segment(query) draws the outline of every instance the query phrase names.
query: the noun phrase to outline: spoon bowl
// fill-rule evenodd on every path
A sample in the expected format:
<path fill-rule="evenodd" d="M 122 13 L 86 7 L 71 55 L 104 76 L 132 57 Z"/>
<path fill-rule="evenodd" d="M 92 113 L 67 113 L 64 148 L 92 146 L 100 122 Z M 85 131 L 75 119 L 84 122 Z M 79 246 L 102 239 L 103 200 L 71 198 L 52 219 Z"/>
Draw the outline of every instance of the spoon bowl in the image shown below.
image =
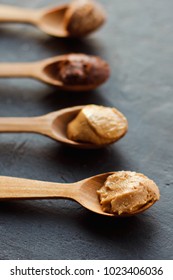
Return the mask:
<path fill-rule="evenodd" d="M 96 213 L 108 216 L 117 217 L 129 217 L 143 212 L 152 206 L 155 203 L 152 201 L 148 203 L 147 203 L 137 210 L 132 212 L 133 213 L 122 213 L 121 215 L 104 212 L 101 207 L 98 197 L 97 191 L 103 186 L 108 176 L 112 175 L 115 172 L 107 172 L 107 173 L 96 175 L 92 177 L 85 180 L 81 181 L 82 183 L 80 186 L 80 197 L 78 198 L 78 202 L 86 208 Z"/>
<path fill-rule="evenodd" d="M 66 54 L 68 55 L 63 55 L 55 57 L 50 59 L 44 60 L 44 63 L 42 65 L 42 71 L 39 77 L 47 83 L 60 87 L 66 90 L 79 91 L 85 91 L 92 90 L 96 88 L 100 85 L 104 83 L 109 78 L 110 72 L 109 65 L 103 60 L 100 57 L 82 54 Z"/>
<path fill-rule="evenodd" d="M 48 117 L 52 118 L 51 125 L 51 137 L 60 142 L 76 148 L 85 149 L 95 149 L 102 148 L 106 146 L 106 144 L 98 145 L 90 143 L 78 142 L 71 140 L 67 137 L 67 125 L 68 125 L 70 121 L 72 121 L 85 106 L 85 105 L 81 106 L 77 106 L 60 110 L 61 111 L 54 112 L 47 115 Z"/>
<path fill-rule="evenodd" d="M 63 6 L 53 8 L 51 9 L 46 9 L 40 12 L 39 17 L 37 21 L 37 26 L 43 31 L 47 34 L 57 37 L 70 37 L 70 35 L 66 29 L 65 30 L 64 21 L 64 16 L 68 9 L 68 5 L 61 5 Z"/>
<path fill-rule="evenodd" d="M 101 174 L 91 177 L 80 182 L 79 193 L 78 198 L 78 202 L 83 206 L 89 210 L 95 212 L 95 213 L 107 216 L 114 216 L 113 214 L 104 212 L 101 207 L 99 200 L 99 198 L 97 192 L 103 185 L 109 175 L 112 175 L 113 172 L 109 172 L 107 173 Z"/>
<path fill-rule="evenodd" d="M 66 184 L 47 182 L 19 178 L 7 177 L 0 176 L 0 200 L 21 199 L 51 199 L 64 198 L 73 200 L 77 202 L 87 209 L 95 213 L 106 216 L 115 217 L 123 217 L 135 215 L 140 213 L 151 207 L 154 202 L 148 204 L 143 207 L 135 212 L 128 214 L 121 215 L 104 212 L 101 207 L 99 199 L 97 192 L 104 184 L 108 176 L 112 175 L 115 172 L 107 172 L 107 173 L 96 175 L 92 177 L 70 184 Z"/>

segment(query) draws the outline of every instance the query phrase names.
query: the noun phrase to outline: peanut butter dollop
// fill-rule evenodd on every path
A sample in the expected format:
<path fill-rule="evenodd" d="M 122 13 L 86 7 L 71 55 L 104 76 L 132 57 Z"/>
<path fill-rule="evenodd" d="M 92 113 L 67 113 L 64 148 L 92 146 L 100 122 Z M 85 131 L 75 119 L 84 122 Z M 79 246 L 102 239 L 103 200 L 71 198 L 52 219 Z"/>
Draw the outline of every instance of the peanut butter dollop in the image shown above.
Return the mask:
<path fill-rule="evenodd" d="M 114 142 L 123 137 L 127 130 L 128 124 L 125 116 L 116 109 L 102 106 L 94 105 L 86 105 L 79 113 L 76 118 L 71 121 L 68 125 L 67 130 L 67 134 L 68 138 L 74 141 L 82 142 L 91 143 L 98 145 L 110 144 Z"/>
<path fill-rule="evenodd" d="M 98 190 L 98 194 L 100 199 L 100 203 L 104 212 L 112 213 L 117 215 L 128 214 L 133 214 L 148 205 L 151 205 L 157 201 L 160 197 L 159 190 L 156 184 L 151 180 L 147 177 L 140 173 L 133 172 L 127 171 L 119 171 L 121 172 L 116 172 L 109 176 L 102 187 Z"/>

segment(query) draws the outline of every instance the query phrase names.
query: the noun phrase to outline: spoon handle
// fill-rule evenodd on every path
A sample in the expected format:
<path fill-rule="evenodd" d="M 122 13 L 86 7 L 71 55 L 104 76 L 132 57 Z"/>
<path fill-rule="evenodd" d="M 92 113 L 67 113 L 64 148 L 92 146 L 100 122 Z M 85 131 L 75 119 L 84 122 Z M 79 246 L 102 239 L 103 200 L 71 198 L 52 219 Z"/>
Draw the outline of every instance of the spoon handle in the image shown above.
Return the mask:
<path fill-rule="evenodd" d="M 17 22 L 21 23 L 22 22 L 27 23 L 34 24 L 37 22 L 38 16 L 38 12 L 34 10 L 22 8 L 12 6 L 0 5 L 0 22 L 5 22 L 3 23 L 12 22 Z"/>
<path fill-rule="evenodd" d="M 38 68 L 38 64 L 36 62 L 33 62 L 29 63 L 0 63 L 0 77 L 5 77 L 3 78 L 12 77 L 35 77 L 36 74 L 35 74 Z"/>
<path fill-rule="evenodd" d="M 62 184 L 58 183 L 46 182 L 34 180 L 18 178 L 10 177 L 0 176 L 0 199 L 38 199 L 40 198 L 44 199 L 49 198 L 63 198 L 74 199 L 75 201 L 75 194 L 77 194 L 77 184 Z"/>
<path fill-rule="evenodd" d="M 49 120 L 46 118 L 42 116 L 43 117 L 0 117 L 0 132 L 32 132 L 39 133 L 47 135 L 49 135 L 49 131 L 50 129 L 48 123 Z"/>

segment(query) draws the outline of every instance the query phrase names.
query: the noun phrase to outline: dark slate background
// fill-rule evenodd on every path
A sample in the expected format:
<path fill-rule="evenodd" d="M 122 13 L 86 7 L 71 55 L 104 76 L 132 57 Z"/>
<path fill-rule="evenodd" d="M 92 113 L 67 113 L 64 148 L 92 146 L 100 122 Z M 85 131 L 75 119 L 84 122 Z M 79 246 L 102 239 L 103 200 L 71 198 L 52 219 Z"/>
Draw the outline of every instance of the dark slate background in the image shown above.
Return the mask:
<path fill-rule="evenodd" d="M 0 24 L 0 62 L 33 61 L 61 54 L 72 52 L 82 52 L 101 56 L 109 62 L 112 72 L 110 80 L 100 88 L 92 92 L 81 93 L 71 92 L 63 92 L 34 80 L 26 79 L 0 79 L 0 116 L 34 116 L 43 114 L 69 106 L 93 103 L 116 107 L 125 114 L 129 122 L 129 132 L 121 141 L 105 149 L 94 151 L 83 151 L 71 149 L 40 135 L 28 134 L 0 134 L 0 175 L 12 176 L 66 183 L 73 182 L 99 173 L 116 170 L 132 170 L 143 173 L 154 180 L 160 188 L 161 200 L 146 212 L 135 217 L 115 220 L 94 214 L 83 208 L 75 202 L 62 200 L 0 202 L 0 259 L 173 259 L 173 236 L 172 231 L 173 209 L 172 199 L 173 193 L 172 121 L 173 117 L 173 80 L 172 76 L 173 62 L 173 19 L 172 15 L 173 1 L 169 0 L 147 0 L 143 1 L 133 0 L 124 1 L 118 0 L 102 1 L 108 16 L 107 24 L 101 29 L 84 40 L 66 40 L 49 37 L 31 26 L 6 24 Z M 37 8 L 41 8 L 50 4 L 48 0 L 17 1 L 7 0 L 1 1 L 1 3 Z M 54 6 L 64 1 L 53 0 L 50 5 Z"/>

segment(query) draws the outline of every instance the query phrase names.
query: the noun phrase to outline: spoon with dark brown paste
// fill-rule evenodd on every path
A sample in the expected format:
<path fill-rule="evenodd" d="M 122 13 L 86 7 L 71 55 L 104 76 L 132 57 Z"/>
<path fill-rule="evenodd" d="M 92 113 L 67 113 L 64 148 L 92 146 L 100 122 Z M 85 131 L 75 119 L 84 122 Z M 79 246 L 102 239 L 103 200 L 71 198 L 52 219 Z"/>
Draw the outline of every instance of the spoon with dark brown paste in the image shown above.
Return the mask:
<path fill-rule="evenodd" d="M 28 77 L 37 79 L 41 81 L 58 87 L 64 90 L 77 91 L 83 91 L 90 90 L 94 89 L 104 83 L 109 77 L 110 71 L 108 63 L 101 59 L 100 57 L 83 54 L 68 54 L 64 55 L 58 56 L 40 61 L 35 62 L 21 63 L 0 63 L 0 77 L 6 77 L 4 78 L 13 77 Z"/>

